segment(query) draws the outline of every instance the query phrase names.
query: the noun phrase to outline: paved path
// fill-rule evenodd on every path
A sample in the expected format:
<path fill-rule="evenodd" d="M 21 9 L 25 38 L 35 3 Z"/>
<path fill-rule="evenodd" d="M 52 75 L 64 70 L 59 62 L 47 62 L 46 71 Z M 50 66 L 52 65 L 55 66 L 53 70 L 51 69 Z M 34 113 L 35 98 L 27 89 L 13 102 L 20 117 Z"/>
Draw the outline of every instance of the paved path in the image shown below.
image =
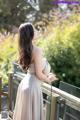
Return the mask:
<path fill-rule="evenodd" d="M 7 120 L 8 114 L 8 112 L 4 111 L 3 110 L 0 114 L 0 120 Z"/>
<path fill-rule="evenodd" d="M 5 118 L 1 118 L 1 113 L 0 115 L 0 120 L 8 120 Z"/>
<path fill-rule="evenodd" d="M 3 96 L 2 97 L 2 107 L 1 105 L 2 109 L 2 110 L 0 114 L 0 120 L 7 120 L 7 113 L 8 107 L 7 102 L 8 104 L 7 99 L 7 97 Z M 8 87 L 6 85 L 3 89 L 4 92 L 7 92 L 8 91 Z"/>

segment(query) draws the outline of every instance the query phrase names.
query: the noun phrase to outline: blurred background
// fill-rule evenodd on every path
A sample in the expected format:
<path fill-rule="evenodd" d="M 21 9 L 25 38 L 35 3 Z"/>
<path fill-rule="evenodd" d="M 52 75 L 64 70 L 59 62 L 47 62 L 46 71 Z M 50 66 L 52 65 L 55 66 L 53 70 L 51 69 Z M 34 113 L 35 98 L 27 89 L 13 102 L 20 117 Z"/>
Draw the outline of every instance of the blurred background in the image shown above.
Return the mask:
<path fill-rule="evenodd" d="M 70 84 L 80 88 L 80 4 L 78 3 L 68 4 L 58 3 L 59 0 L 55 3 L 55 0 L 0 0 L 0 76 L 2 76 L 2 81 L 3 91 L 7 91 L 8 89 L 8 73 L 13 70 L 13 63 L 16 59 L 18 55 L 18 43 L 17 45 L 18 37 L 18 28 L 21 23 L 25 22 L 29 22 L 33 23 L 34 26 L 36 31 L 36 36 L 34 41 L 33 42 L 37 45 L 43 48 L 45 54 L 43 55 L 47 57 L 47 58 L 51 66 L 52 70 L 57 76 L 59 79 L 59 81 L 53 84 L 54 86 L 59 87 L 59 82 L 62 81 L 66 82 Z M 67 0 L 65 1 L 69 1 L 71 0 Z"/>

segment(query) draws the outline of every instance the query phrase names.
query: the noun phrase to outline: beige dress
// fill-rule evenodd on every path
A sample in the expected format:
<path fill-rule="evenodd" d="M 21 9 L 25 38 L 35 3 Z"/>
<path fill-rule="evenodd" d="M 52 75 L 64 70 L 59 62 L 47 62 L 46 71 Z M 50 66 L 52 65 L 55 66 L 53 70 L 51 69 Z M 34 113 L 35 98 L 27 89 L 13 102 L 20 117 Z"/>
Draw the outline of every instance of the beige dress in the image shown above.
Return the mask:
<path fill-rule="evenodd" d="M 26 75 L 23 79 L 19 85 L 18 89 L 17 94 L 16 102 L 13 116 L 13 120 L 44 120 L 43 113 L 43 97 L 42 93 L 41 84 L 42 83 L 41 80 L 38 79 L 35 74 L 35 69 L 34 64 L 31 64 L 28 71 Z M 46 74 L 50 72 L 50 66 L 45 58 L 43 60 L 43 70 L 45 73 Z"/>

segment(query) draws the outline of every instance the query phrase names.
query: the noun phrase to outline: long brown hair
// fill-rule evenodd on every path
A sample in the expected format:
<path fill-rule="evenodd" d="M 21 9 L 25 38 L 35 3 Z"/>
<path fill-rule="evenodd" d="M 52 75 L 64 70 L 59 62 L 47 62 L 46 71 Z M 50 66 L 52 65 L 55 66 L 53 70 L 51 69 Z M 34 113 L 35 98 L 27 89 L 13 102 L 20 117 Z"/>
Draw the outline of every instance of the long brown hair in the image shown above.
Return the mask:
<path fill-rule="evenodd" d="M 28 23 L 23 23 L 25 24 L 21 24 L 19 28 L 19 39 L 18 43 L 19 51 L 19 58 L 18 63 L 22 66 L 23 70 L 28 69 L 32 59 L 32 51 L 33 47 L 32 44 L 32 40 L 34 36 L 34 30 L 32 24 Z"/>

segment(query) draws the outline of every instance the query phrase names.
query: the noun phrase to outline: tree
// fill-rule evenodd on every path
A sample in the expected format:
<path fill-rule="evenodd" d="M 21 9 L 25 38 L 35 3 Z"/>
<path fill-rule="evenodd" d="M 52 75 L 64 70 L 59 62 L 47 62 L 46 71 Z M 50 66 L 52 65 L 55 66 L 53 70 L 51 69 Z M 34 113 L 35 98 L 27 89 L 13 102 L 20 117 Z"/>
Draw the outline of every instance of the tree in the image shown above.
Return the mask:
<path fill-rule="evenodd" d="M 22 22 L 24 22 L 26 18 L 26 15 L 28 11 L 27 12 L 28 7 L 25 0 L 0 0 L 0 24 L 1 22 L 0 27 L 1 29 L 2 27 L 8 30 L 12 28 L 12 26 L 15 26 L 13 25 L 17 26 Z"/>
<path fill-rule="evenodd" d="M 8 31 L 12 31 L 10 30 L 14 27 L 12 26 L 16 26 L 16 27 L 20 25 L 20 23 L 25 22 L 25 19 L 27 22 L 27 15 L 34 13 L 35 13 L 35 22 L 37 19 L 38 21 L 37 16 L 41 15 L 39 16 L 41 17 L 43 13 L 48 13 L 48 12 L 53 6 L 53 4 L 51 4 L 52 0 L 37 0 L 39 4 L 38 4 L 40 8 L 40 10 L 38 11 L 36 10 L 34 5 L 33 4 L 31 5 L 28 1 L 30 0 L 0 0 L 0 28 L 3 28 L 7 30 Z M 31 0 L 32 4 L 34 0 Z M 35 12 L 36 11 L 38 12 Z"/>

